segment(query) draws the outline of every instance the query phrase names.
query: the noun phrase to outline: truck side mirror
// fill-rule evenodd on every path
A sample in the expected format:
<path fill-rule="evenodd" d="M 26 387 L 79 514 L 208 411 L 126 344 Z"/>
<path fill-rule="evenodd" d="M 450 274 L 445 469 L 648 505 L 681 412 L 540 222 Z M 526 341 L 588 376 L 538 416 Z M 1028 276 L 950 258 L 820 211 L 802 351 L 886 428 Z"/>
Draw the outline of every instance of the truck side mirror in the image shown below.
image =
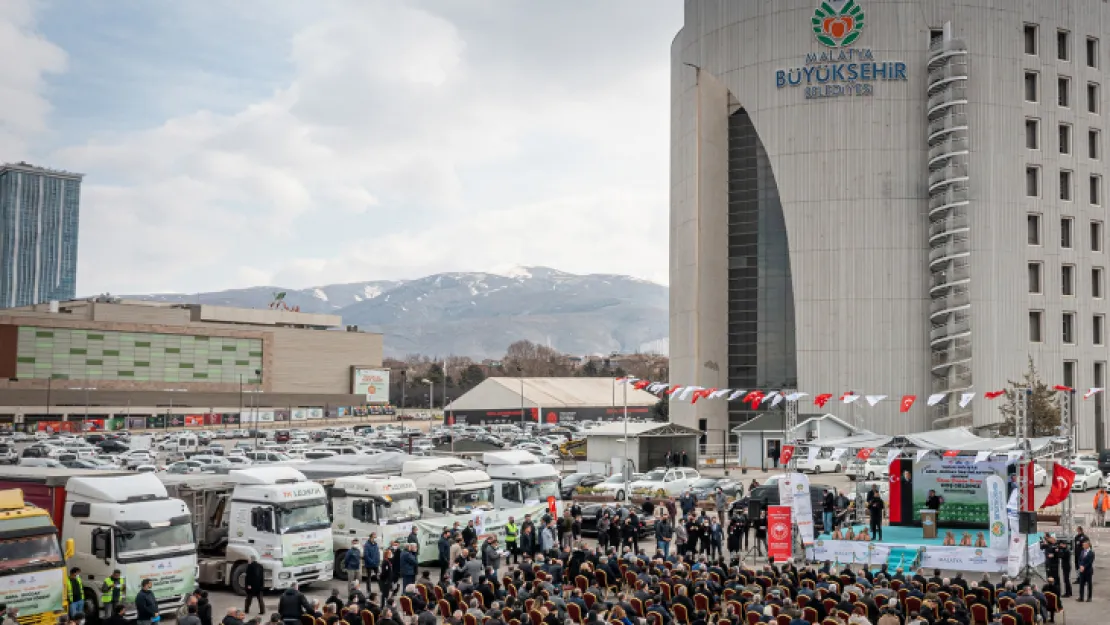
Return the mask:
<path fill-rule="evenodd" d="M 417 494 L 418 507 L 422 512 L 424 505 L 423 494 Z"/>
<path fill-rule="evenodd" d="M 110 540 L 111 535 L 110 530 L 104 529 L 97 529 L 92 532 L 92 552 L 95 557 L 106 560 L 111 557 Z"/>
<path fill-rule="evenodd" d="M 64 558 L 69 561 L 73 556 L 75 552 L 75 548 L 74 539 L 70 538 L 65 541 L 64 550 Z"/>

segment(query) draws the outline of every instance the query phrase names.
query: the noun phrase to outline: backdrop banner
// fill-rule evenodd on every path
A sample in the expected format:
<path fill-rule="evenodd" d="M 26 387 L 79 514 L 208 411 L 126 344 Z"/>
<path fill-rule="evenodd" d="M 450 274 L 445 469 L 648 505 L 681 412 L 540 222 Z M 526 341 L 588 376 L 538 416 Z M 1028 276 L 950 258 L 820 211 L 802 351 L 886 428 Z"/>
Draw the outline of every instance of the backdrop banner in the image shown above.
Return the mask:
<path fill-rule="evenodd" d="M 986 486 L 988 497 L 989 523 L 989 545 L 991 550 L 1002 551 L 1007 549 L 1009 537 L 1006 506 L 1007 502 L 1006 485 L 1003 479 L 997 475 L 993 475 L 986 478 Z"/>
<path fill-rule="evenodd" d="M 798 528 L 799 535 L 804 546 L 813 545 L 815 532 L 813 519 L 812 502 L 810 492 L 810 483 L 807 475 L 800 473 L 789 474 L 793 493 L 791 508 L 793 512 L 793 517 Z"/>
<path fill-rule="evenodd" d="M 990 517 L 985 479 L 992 475 L 1006 475 L 1006 464 L 1004 460 L 976 463 L 973 456 L 955 456 L 936 458 L 925 458 L 915 464 L 913 480 L 913 502 L 912 519 L 920 518 L 920 510 L 924 508 L 930 489 L 934 491 L 945 500 L 938 514 L 938 523 L 955 523 L 988 526 Z"/>

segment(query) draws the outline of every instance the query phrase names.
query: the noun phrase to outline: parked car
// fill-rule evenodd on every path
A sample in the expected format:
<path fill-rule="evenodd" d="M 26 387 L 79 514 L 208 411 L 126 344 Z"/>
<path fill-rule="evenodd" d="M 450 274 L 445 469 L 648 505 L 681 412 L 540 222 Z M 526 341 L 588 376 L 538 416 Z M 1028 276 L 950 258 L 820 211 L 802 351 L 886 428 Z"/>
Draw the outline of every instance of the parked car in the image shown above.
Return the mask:
<path fill-rule="evenodd" d="M 662 491 L 669 495 L 679 495 L 686 491 L 695 482 L 701 477 L 697 470 L 685 468 L 657 468 L 645 474 L 643 478 L 631 484 L 630 487 L 634 493 L 640 490 L 647 490 L 653 494 Z"/>
<path fill-rule="evenodd" d="M 0 464 L 16 464 L 19 458 L 19 456 L 13 444 L 0 444 Z"/>
<path fill-rule="evenodd" d="M 592 487 L 605 481 L 605 476 L 599 474 L 583 473 L 573 473 L 562 478 L 560 482 L 560 492 L 562 499 L 567 500 L 571 499 L 576 488 L 580 486 L 585 487 Z"/>
<path fill-rule="evenodd" d="M 769 506 L 775 506 L 780 505 L 779 489 L 777 484 L 764 484 L 757 487 L 750 492 L 748 497 L 740 504 L 746 508 L 750 500 L 759 500 L 764 510 Z M 831 487 L 821 484 L 814 484 L 810 483 L 810 496 L 815 528 L 825 531 L 822 516 L 824 495 Z"/>
<path fill-rule="evenodd" d="M 199 473 L 203 471 L 206 465 L 200 462 L 193 460 L 184 460 L 173 463 L 166 468 L 166 473 L 177 474 L 186 474 Z"/>
<path fill-rule="evenodd" d="M 879 477 L 889 477 L 889 465 L 881 459 L 875 458 L 869 458 L 866 462 L 854 459 L 849 462 L 845 470 L 845 475 L 851 480 L 863 479 L 874 480 Z"/>
<path fill-rule="evenodd" d="M 703 476 L 692 484 L 689 489 L 700 501 L 714 496 L 717 488 L 720 487 L 726 496 L 730 498 L 734 498 L 742 496 L 743 492 L 743 485 L 731 478 L 715 477 L 709 477 Z"/>
<path fill-rule="evenodd" d="M 129 451 L 130 448 L 128 444 L 122 441 L 113 439 L 105 439 L 98 443 L 98 446 L 100 450 L 106 453 L 120 453 Z"/>
<path fill-rule="evenodd" d="M 59 461 L 57 459 L 45 457 L 26 457 L 26 456 L 19 459 L 18 466 L 33 467 L 64 468 L 64 465 Z"/>
<path fill-rule="evenodd" d="M 822 473 L 838 473 L 844 468 L 840 459 L 834 460 L 829 457 L 817 457 L 811 462 L 807 456 L 800 456 L 797 461 L 796 467 L 799 472 L 819 474 Z"/>
<path fill-rule="evenodd" d="M 582 507 L 582 535 L 597 536 L 597 522 L 601 515 L 603 510 L 608 510 L 611 515 L 618 515 L 623 520 L 630 512 L 635 511 L 640 522 L 639 535 L 644 536 L 655 530 L 645 522 L 645 516 L 642 511 L 635 507 L 622 504 L 604 503 L 591 503 Z"/>
<path fill-rule="evenodd" d="M 1104 483 L 1104 477 L 1101 471 L 1096 466 L 1082 465 L 1074 465 L 1073 468 L 1076 474 L 1075 480 L 1072 487 L 1072 491 L 1080 491 L 1085 492 L 1093 488 L 1097 489 L 1102 487 Z"/>
<path fill-rule="evenodd" d="M 602 482 L 593 486 L 598 490 L 598 494 L 605 495 L 611 495 L 620 500 L 625 499 L 625 482 L 622 474 L 613 474 Z M 630 483 L 643 478 L 645 474 L 635 473 L 630 476 Z"/>

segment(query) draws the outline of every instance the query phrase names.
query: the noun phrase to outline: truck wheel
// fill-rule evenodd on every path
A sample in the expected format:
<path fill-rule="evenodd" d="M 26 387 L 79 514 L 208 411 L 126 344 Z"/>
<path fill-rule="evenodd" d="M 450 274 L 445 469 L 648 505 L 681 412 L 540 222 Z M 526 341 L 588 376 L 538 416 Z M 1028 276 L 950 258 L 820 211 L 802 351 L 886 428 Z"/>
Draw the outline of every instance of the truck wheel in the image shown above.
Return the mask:
<path fill-rule="evenodd" d="M 347 571 L 343 567 L 344 559 L 348 551 L 344 550 L 335 553 L 334 569 L 333 574 L 335 579 L 342 581 L 347 581 L 348 577 Z"/>
<path fill-rule="evenodd" d="M 233 592 L 237 595 L 242 596 L 246 596 L 245 585 L 245 574 L 247 566 L 246 562 L 240 562 L 233 566 L 230 581 L 230 585 Z"/>
<path fill-rule="evenodd" d="M 87 620 L 98 614 L 100 612 L 100 608 L 98 598 L 90 592 L 86 592 L 85 597 L 84 612 Z"/>

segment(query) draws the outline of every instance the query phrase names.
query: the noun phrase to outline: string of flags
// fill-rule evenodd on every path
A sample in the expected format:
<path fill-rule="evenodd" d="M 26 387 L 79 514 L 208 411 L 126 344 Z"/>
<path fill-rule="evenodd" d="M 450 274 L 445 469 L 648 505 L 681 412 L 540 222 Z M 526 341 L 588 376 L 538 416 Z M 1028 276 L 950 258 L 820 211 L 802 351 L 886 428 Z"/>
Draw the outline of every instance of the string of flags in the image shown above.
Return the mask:
<path fill-rule="evenodd" d="M 630 385 L 634 388 L 646 391 L 673 401 L 688 401 L 694 405 L 700 400 L 724 400 L 730 402 L 738 400 L 756 410 L 763 406 L 772 407 L 779 405 L 782 401 L 797 402 L 812 395 L 806 392 L 775 390 L 718 389 L 690 385 L 672 384 L 633 377 L 617 378 L 616 382 Z M 851 390 L 838 395 L 831 393 L 822 393 L 811 396 L 814 407 L 823 408 L 836 396 L 838 403 L 851 404 L 863 399 L 871 408 L 892 397 L 885 394 L 873 394 L 861 395 Z M 899 395 L 899 412 L 908 413 L 919 397 L 914 394 Z M 925 401 L 926 405 L 931 407 L 948 400 L 953 393 L 936 393 L 928 395 Z M 958 393 L 958 406 L 965 409 L 976 396 L 975 392 Z M 1006 390 L 993 390 L 981 394 L 987 400 L 994 400 L 1005 395 Z M 1082 396 L 1085 401 L 1104 391 L 1102 387 L 1091 387 Z M 1053 391 L 1074 393 L 1076 389 L 1063 385 L 1054 385 Z"/>

